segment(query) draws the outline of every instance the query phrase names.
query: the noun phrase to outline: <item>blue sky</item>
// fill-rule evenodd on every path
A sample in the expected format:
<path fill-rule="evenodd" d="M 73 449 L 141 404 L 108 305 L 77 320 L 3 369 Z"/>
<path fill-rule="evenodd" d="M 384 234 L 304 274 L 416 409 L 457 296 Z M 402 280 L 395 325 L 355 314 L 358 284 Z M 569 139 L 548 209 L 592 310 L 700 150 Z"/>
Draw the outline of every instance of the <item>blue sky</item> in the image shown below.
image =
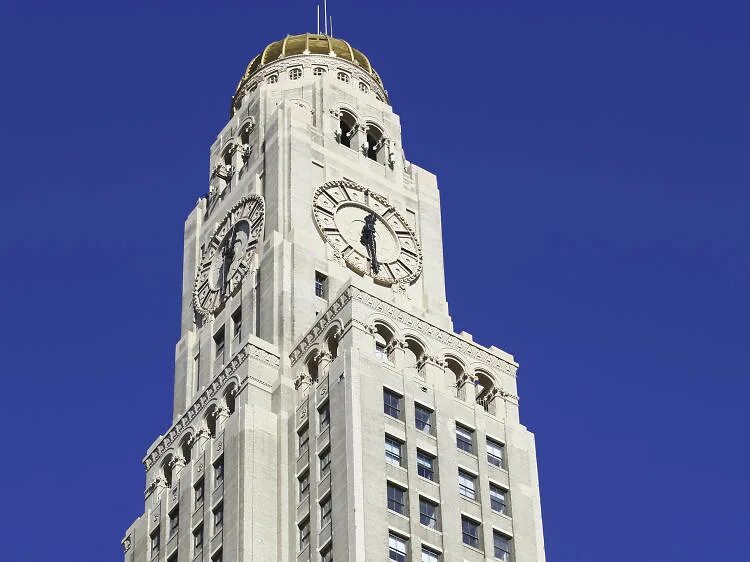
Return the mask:
<path fill-rule="evenodd" d="M 738 2 L 429 2 L 358 3 L 331 0 L 335 31 L 366 53 L 380 73 L 403 124 L 406 157 L 438 175 L 442 196 L 447 286 L 455 326 L 518 357 L 522 420 L 537 436 L 546 542 L 550 562 L 747 561 L 750 548 L 748 462 L 750 211 L 750 42 L 748 5 Z M 143 511 L 143 452 L 170 422 L 173 350 L 178 334 L 183 220 L 207 185 L 208 148 L 227 118 L 230 96 L 249 59 L 269 42 L 287 34 L 315 30 L 313 2 L 6 2 L 0 6 L 0 163 L 3 218 L 0 222 L 0 293 L 5 317 L 0 326 L 5 452 L 0 472 L 5 491 L 1 513 L 4 561 L 98 562 L 121 559 L 119 542 L 130 521 Z"/>

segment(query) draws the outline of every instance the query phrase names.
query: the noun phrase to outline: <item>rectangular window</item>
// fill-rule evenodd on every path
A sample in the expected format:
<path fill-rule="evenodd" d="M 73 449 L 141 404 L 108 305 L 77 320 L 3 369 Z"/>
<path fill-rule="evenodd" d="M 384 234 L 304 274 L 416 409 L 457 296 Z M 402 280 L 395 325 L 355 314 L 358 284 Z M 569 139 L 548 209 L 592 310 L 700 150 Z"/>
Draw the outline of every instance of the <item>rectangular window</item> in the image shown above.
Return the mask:
<path fill-rule="evenodd" d="M 194 551 L 198 551 L 198 550 L 202 549 L 203 543 L 203 525 L 201 524 L 193 530 L 193 541 Z"/>
<path fill-rule="evenodd" d="M 167 560 L 167 562 L 178 562 L 178 552 L 175 550 L 169 557 Z"/>
<path fill-rule="evenodd" d="M 308 426 L 306 424 L 298 433 L 298 441 L 299 445 L 298 450 L 298 455 L 300 456 L 307 453 L 309 444 Z"/>
<path fill-rule="evenodd" d="M 160 528 L 158 527 L 150 534 L 150 549 L 151 557 L 154 558 L 158 557 L 160 552 Z"/>
<path fill-rule="evenodd" d="M 175 506 L 169 514 L 169 536 L 171 537 L 175 536 L 178 532 L 179 526 L 179 506 Z"/>
<path fill-rule="evenodd" d="M 202 506 L 204 501 L 204 481 L 202 477 L 194 486 L 195 507 L 196 509 Z"/>
<path fill-rule="evenodd" d="M 389 560 L 397 562 L 406 562 L 407 546 L 407 540 L 399 536 L 389 532 L 389 538 L 388 542 L 389 548 Z"/>
<path fill-rule="evenodd" d="M 434 464 L 435 456 L 418 449 L 417 452 L 417 463 L 418 475 L 429 480 L 435 481 Z"/>
<path fill-rule="evenodd" d="M 417 430 L 430 434 L 432 434 L 433 416 L 433 411 L 419 404 L 415 404 L 415 425 Z"/>
<path fill-rule="evenodd" d="M 387 486 L 387 508 L 395 512 L 404 515 L 406 514 L 406 490 L 388 481 Z"/>
<path fill-rule="evenodd" d="M 308 546 L 309 542 L 310 529 L 309 526 L 309 519 L 305 519 L 304 521 L 299 524 L 299 550 L 302 551 Z"/>
<path fill-rule="evenodd" d="M 220 502 L 213 510 L 213 524 L 214 522 L 213 530 L 214 534 L 215 534 L 222 530 L 223 526 L 223 502 Z"/>
<path fill-rule="evenodd" d="M 214 470 L 214 486 L 215 488 L 223 484 L 224 476 L 224 465 L 223 456 L 216 461 L 213 466 Z"/>
<path fill-rule="evenodd" d="M 462 515 L 462 539 L 464 544 L 479 549 L 480 547 L 480 523 Z"/>
<path fill-rule="evenodd" d="M 509 515 L 507 496 L 508 492 L 504 489 L 490 482 L 490 501 L 492 510 L 505 515 Z"/>
<path fill-rule="evenodd" d="M 473 437 L 474 431 L 457 423 L 456 426 L 456 441 L 458 449 L 466 452 L 470 454 L 474 454 Z"/>
<path fill-rule="evenodd" d="M 217 368 L 224 365 L 225 337 L 225 332 L 222 326 L 215 334 L 213 338 L 215 347 L 215 365 Z"/>
<path fill-rule="evenodd" d="M 430 529 L 439 530 L 438 514 L 439 508 L 437 503 L 420 496 L 419 503 L 420 501 L 420 523 Z"/>
<path fill-rule="evenodd" d="M 441 557 L 440 553 L 434 550 L 424 546 L 422 546 L 421 555 L 421 562 L 440 562 Z"/>
<path fill-rule="evenodd" d="M 383 390 L 384 408 L 384 413 L 397 419 L 401 419 L 401 403 L 402 397 L 391 390 L 385 389 Z"/>
<path fill-rule="evenodd" d="M 321 562 L 333 562 L 333 553 L 332 544 L 330 544 L 324 548 L 321 552 Z"/>
<path fill-rule="evenodd" d="M 385 454 L 386 462 L 395 466 L 402 466 L 402 442 L 390 436 L 386 435 L 385 438 Z"/>
<path fill-rule="evenodd" d="M 510 562 L 511 558 L 511 539 L 508 537 L 497 531 L 493 531 L 494 558 L 506 562 Z"/>
<path fill-rule="evenodd" d="M 325 527 L 331 520 L 331 513 L 332 507 L 331 496 L 329 495 L 320 503 L 320 510 L 321 516 L 320 520 L 321 524 L 321 529 Z"/>
<path fill-rule="evenodd" d="M 315 273 L 315 295 L 320 298 L 327 299 L 327 292 L 328 280 L 327 276 L 317 271 Z"/>
<path fill-rule="evenodd" d="M 461 496 L 472 500 L 476 500 L 476 485 L 475 487 L 476 477 L 470 473 L 463 470 L 459 469 L 458 473 L 459 479 L 459 492 Z"/>
<path fill-rule="evenodd" d="M 309 482 L 309 473 L 310 472 L 306 471 L 298 477 L 299 485 L 299 499 L 302 500 L 309 492 L 310 483 Z"/>
<path fill-rule="evenodd" d="M 237 350 L 237 344 L 241 341 L 242 335 L 242 312 L 240 307 L 232 315 L 231 319 L 232 321 L 232 328 L 234 348 L 233 351 L 236 352 Z"/>
<path fill-rule="evenodd" d="M 320 455 L 319 459 L 320 461 L 320 477 L 321 479 L 330 472 L 330 448 L 326 448 Z"/>
<path fill-rule="evenodd" d="M 319 431 L 321 432 L 330 426 L 330 416 L 329 403 L 327 402 L 323 405 L 322 405 L 318 411 L 319 416 Z"/>
<path fill-rule="evenodd" d="M 222 549 L 219 549 L 211 558 L 211 562 L 223 562 L 223 553 Z"/>
<path fill-rule="evenodd" d="M 488 463 L 500 468 L 504 468 L 504 445 L 488 437 L 486 441 L 487 449 L 487 457 Z"/>

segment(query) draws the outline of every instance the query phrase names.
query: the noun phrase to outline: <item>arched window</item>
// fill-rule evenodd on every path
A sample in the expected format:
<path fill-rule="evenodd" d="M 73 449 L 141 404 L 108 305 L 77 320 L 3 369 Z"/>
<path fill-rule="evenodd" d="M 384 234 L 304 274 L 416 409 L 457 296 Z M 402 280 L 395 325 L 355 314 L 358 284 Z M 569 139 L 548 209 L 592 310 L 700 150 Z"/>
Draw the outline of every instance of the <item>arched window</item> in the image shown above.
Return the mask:
<path fill-rule="evenodd" d="M 192 448 L 190 444 L 190 438 L 189 436 L 182 440 L 180 447 L 181 453 L 186 464 L 190 462 L 191 458 Z"/>
<path fill-rule="evenodd" d="M 424 354 L 424 350 L 420 343 L 411 338 L 406 338 L 406 347 L 404 351 L 404 367 L 415 373 L 416 373 L 418 365 Z"/>
<path fill-rule="evenodd" d="M 457 360 L 452 357 L 446 357 L 445 360 L 446 369 L 453 375 L 456 388 L 456 396 L 461 399 L 465 399 L 466 395 L 464 386 L 464 368 Z"/>
<path fill-rule="evenodd" d="M 242 128 L 240 135 L 240 143 L 243 145 L 248 145 L 250 136 L 251 128 L 251 127 L 249 123 L 245 125 Z"/>
<path fill-rule="evenodd" d="M 289 72 L 289 78 L 292 80 L 297 80 L 301 78 L 302 76 L 302 69 L 298 67 L 294 68 L 292 68 Z"/>
<path fill-rule="evenodd" d="M 352 114 L 345 110 L 340 110 L 339 127 L 339 142 L 344 146 L 351 148 L 351 140 L 357 130 L 357 125 L 356 118 Z"/>
<path fill-rule="evenodd" d="M 227 408 L 230 415 L 234 413 L 236 406 L 236 402 L 235 398 L 236 394 L 236 386 L 232 385 L 227 391 L 225 395 L 225 403 Z"/>
<path fill-rule="evenodd" d="M 337 74 L 337 79 L 345 83 L 349 83 L 350 82 L 350 78 L 349 74 L 343 71 L 338 71 Z"/>
<path fill-rule="evenodd" d="M 216 422 L 216 407 L 214 406 L 206 413 L 205 420 L 206 428 L 209 434 L 212 438 L 216 437 L 216 429 L 217 431 Z"/>
<path fill-rule="evenodd" d="M 359 90 L 365 93 L 369 92 L 369 88 L 367 84 L 363 82 L 359 82 Z"/>
<path fill-rule="evenodd" d="M 232 146 L 230 145 L 231 146 L 227 147 L 223 153 L 222 159 L 225 166 L 230 167 L 232 164 Z"/>
<path fill-rule="evenodd" d="M 332 359 L 335 359 L 338 355 L 338 345 L 340 332 L 338 328 L 336 328 L 331 330 L 328 334 L 327 339 L 327 347 Z"/>
<path fill-rule="evenodd" d="M 319 377 L 318 367 L 317 354 L 313 352 L 308 358 L 306 362 L 306 366 L 307 372 L 312 382 L 317 382 Z"/>
<path fill-rule="evenodd" d="M 490 376 L 486 373 L 478 370 L 475 375 L 475 380 L 476 402 L 482 406 L 486 411 L 490 411 L 494 397 L 493 391 L 495 387 L 494 382 Z"/>
<path fill-rule="evenodd" d="M 367 124 L 367 157 L 380 163 L 385 163 L 385 155 L 386 151 L 384 149 L 385 139 L 383 133 L 379 128 L 372 124 Z"/>
<path fill-rule="evenodd" d="M 268 84 L 274 84 L 278 82 L 278 76 L 277 74 L 273 74 L 269 76 L 268 76 L 267 80 L 266 80 Z"/>
<path fill-rule="evenodd" d="M 375 341 L 375 356 L 382 361 L 389 361 L 389 346 L 393 338 L 393 334 L 384 324 L 376 324 L 376 330 L 374 335 Z"/>
<path fill-rule="evenodd" d="M 162 472 L 167 488 L 171 488 L 172 484 L 173 474 L 172 463 L 173 455 L 169 454 L 165 459 L 162 466 Z"/>
<path fill-rule="evenodd" d="M 380 94 L 376 93 L 375 96 L 378 101 L 382 102 L 383 100 L 382 96 Z"/>
<path fill-rule="evenodd" d="M 326 69 L 323 67 L 318 67 L 320 66 L 313 68 L 313 75 L 316 76 L 321 76 L 326 73 Z"/>

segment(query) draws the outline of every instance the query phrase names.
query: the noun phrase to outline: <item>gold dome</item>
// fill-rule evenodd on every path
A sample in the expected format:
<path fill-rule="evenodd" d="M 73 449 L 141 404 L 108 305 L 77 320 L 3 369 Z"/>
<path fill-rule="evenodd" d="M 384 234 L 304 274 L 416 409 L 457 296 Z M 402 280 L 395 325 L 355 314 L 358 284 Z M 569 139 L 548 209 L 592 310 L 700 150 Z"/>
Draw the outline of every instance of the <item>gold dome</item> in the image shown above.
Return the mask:
<path fill-rule="evenodd" d="M 270 44 L 249 63 L 236 89 L 235 97 L 239 94 L 250 79 L 261 69 L 266 65 L 283 58 L 294 55 L 315 54 L 330 55 L 357 65 L 366 72 L 382 87 L 382 83 L 378 74 L 372 67 L 368 58 L 360 51 L 354 48 L 345 40 L 325 35 L 305 33 L 298 35 L 289 35 L 283 39 Z"/>

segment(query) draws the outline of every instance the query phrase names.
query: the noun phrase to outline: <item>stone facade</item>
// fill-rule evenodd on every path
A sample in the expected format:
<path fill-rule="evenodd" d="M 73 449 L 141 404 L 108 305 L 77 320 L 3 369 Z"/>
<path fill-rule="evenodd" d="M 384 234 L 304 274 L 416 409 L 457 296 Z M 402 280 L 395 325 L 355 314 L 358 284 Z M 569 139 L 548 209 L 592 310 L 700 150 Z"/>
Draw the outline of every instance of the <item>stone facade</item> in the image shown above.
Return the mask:
<path fill-rule="evenodd" d="M 394 558 L 403 544 L 406 560 L 496 560 L 495 543 L 509 550 L 508 561 L 541 562 L 545 561 L 534 437 L 519 421 L 515 362 L 510 353 L 476 344 L 468 333 L 454 334 L 445 294 L 439 193 L 435 176 L 406 160 L 402 147 L 400 124 L 379 82 L 352 62 L 333 55 L 303 54 L 275 59 L 244 78 L 233 104 L 232 116 L 211 148 L 208 193 L 199 199 L 185 226 L 181 337 L 176 346 L 173 424 L 146 452 L 145 510 L 124 534 L 123 545 L 125 562 L 195 560 L 232 562 L 389 560 L 389 538 Z M 379 274 L 357 243 L 360 215 L 372 211 L 380 218 L 376 226 L 383 265 Z M 251 230 L 227 227 L 226 219 L 250 196 L 263 200 L 264 219 Z M 195 306 L 200 283 L 212 284 L 216 307 Z M 248 249 L 239 260 L 229 246 Z"/>

